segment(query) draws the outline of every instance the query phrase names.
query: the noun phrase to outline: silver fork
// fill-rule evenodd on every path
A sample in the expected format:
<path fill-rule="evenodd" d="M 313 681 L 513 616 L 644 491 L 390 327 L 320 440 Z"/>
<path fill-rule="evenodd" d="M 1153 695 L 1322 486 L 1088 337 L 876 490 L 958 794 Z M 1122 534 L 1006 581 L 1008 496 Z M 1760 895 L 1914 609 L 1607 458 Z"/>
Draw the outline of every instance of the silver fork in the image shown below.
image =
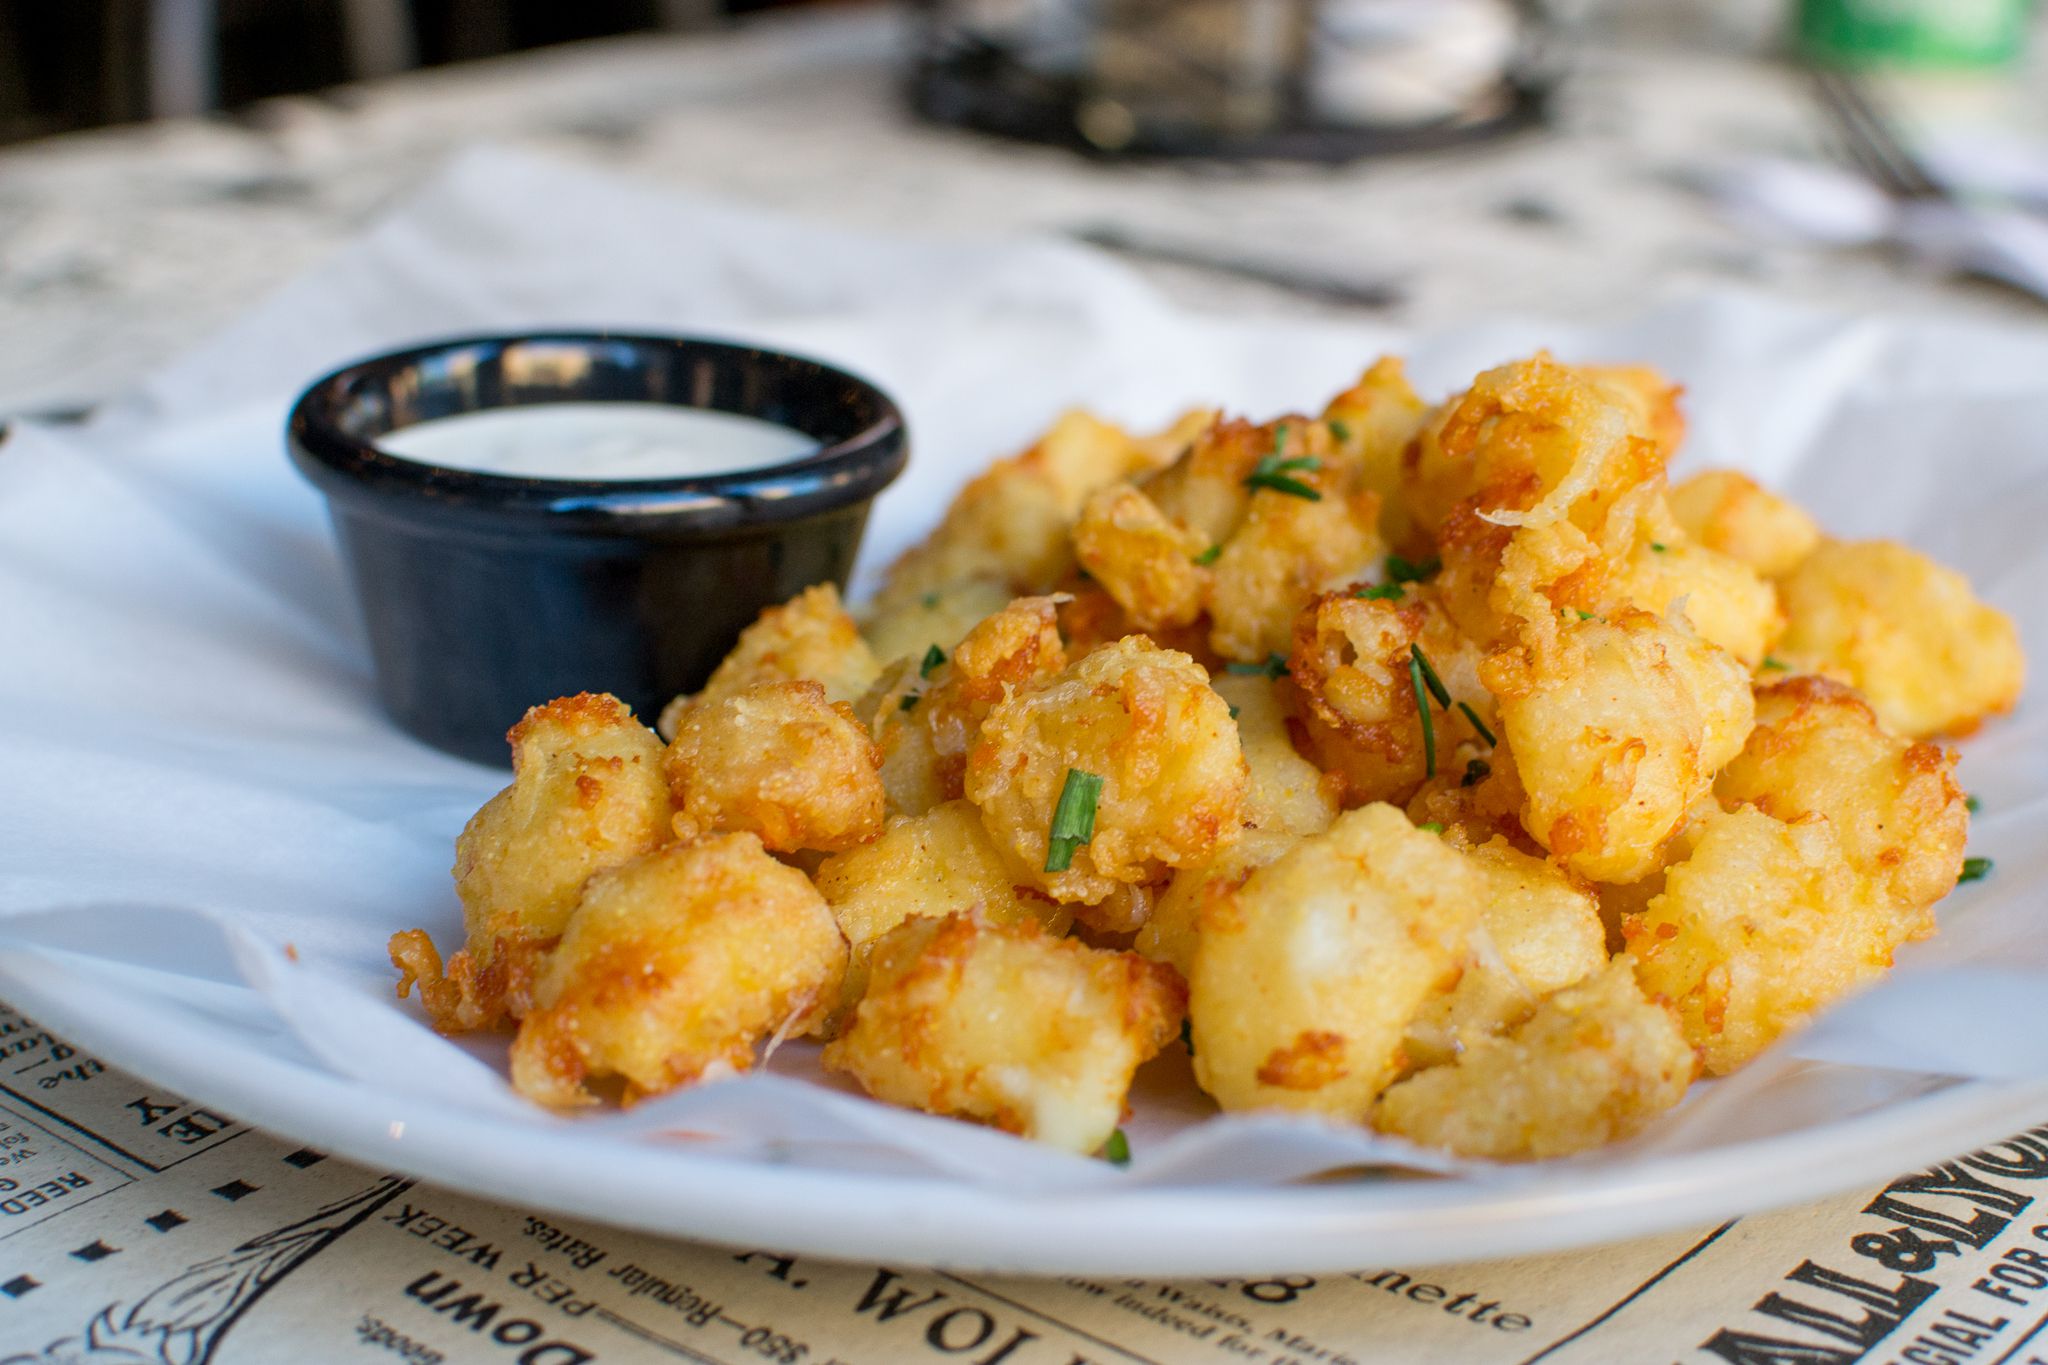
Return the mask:
<path fill-rule="evenodd" d="M 1863 83 L 1847 73 L 1815 67 L 1810 72 L 1815 94 L 1838 140 L 1844 157 L 1858 170 L 1895 200 L 1937 200 L 1954 198 L 1947 188 L 1935 178 L 1899 135 L 1895 121 Z"/>
<path fill-rule="evenodd" d="M 2025 292 L 2040 302 L 2048 302 L 2048 221 L 2015 209 L 1971 204 L 1925 166 L 1899 133 L 1897 123 L 1866 84 L 1847 73 L 1814 68 L 1809 73 L 1814 94 L 1844 159 L 1889 198 L 1895 207 L 1894 240 L 1919 256 L 1951 270 L 1994 280 Z"/>

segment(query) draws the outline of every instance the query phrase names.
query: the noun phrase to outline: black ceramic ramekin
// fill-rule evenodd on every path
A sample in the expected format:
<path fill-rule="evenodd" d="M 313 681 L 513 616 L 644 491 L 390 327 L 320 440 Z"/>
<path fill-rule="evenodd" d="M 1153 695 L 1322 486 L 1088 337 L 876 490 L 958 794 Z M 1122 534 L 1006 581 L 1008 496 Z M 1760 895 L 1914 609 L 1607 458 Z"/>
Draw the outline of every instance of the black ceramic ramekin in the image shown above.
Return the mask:
<path fill-rule="evenodd" d="M 482 763 L 506 764 L 505 732 L 529 706 L 578 691 L 614 692 L 649 720 L 672 695 L 698 687 L 758 611 L 820 581 L 846 582 L 874 496 L 900 473 L 908 456 L 905 426 L 896 405 L 873 384 L 811 360 L 733 344 L 663 337 L 565 333 L 452 340 L 360 362 L 315 382 L 294 405 L 286 437 L 295 466 L 327 496 L 340 550 L 357 586 L 384 706 L 403 728 L 429 744 Z M 653 402 L 740 414 L 796 429 L 823 447 L 790 463 L 726 474 L 637 481 L 539 479 L 445 469 L 384 453 L 375 443 L 388 432 L 423 421 L 493 408 L 564 401 Z"/>

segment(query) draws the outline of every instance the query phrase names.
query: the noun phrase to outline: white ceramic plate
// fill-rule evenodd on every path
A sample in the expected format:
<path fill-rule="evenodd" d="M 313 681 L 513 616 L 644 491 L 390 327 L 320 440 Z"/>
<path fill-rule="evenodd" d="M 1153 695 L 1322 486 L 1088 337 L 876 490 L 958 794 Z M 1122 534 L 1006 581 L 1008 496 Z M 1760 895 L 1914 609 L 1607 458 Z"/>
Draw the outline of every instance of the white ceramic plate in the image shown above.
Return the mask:
<path fill-rule="evenodd" d="M 2048 1113 L 2048 1084 L 1969 1083 L 1790 1135 L 1604 1171 L 1598 1166 L 1541 1166 L 1464 1179 L 1362 1177 L 1281 1188 L 1094 1189 L 1076 1195 L 1006 1194 L 952 1180 L 810 1170 L 694 1154 L 678 1147 L 592 1140 L 567 1124 L 552 1132 L 520 1130 L 421 1098 L 394 1104 L 390 1095 L 281 1058 L 269 1048 L 224 1046 L 218 1030 L 184 1026 L 178 1011 L 132 1014 L 133 989 L 86 963 L 32 953 L 0 953 L 0 996 L 109 1061 L 281 1135 L 367 1164 L 516 1205 L 668 1235 L 852 1259 L 1011 1273 L 1220 1276 L 1329 1271 L 1375 1264 L 1432 1264 L 1554 1251 L 1717 1221 L 1887 1180 L 1905 1170 L 2012 1135 Z"/>

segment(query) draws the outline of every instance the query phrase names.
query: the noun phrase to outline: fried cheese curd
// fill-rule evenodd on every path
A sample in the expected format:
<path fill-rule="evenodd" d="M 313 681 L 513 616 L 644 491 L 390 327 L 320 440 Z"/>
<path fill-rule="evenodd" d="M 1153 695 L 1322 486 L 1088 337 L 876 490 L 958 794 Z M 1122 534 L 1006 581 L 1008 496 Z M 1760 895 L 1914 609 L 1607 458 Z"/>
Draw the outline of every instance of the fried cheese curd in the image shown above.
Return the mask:
<path fill-rule="evenodd" d="M 1205 669 L 1184 654 L 1159 648 L 1143 637 L 1132 637 L 1096 650 L 1031 688 L 1015 692 L 989 710 L 967 762 L 964 790 L 1021 880 L 1060 901 L 1096 905 L 1123 886 L 1160 882 L 1175 868 L 1192 865 L 1238 834 L 1249 774 L 1228 704 L 1210 687 Z M 1047 870 L 1054 813 L 1074 771 L 1101 778 L 1089 841 L 1074 850 L 1067 868 Z"/>
<path fill-rule="evenodd" d="M 1034 921 L 1055 935 L 1064 933 L 1072 918 L 1064 906 L 1030 889 L 1018 887 L 1003 856 L 988 835 L 975 808 L 962 799 L 942 804 L 920 815 L 894 817 L 874 842 L 830 857 L 817 868 L 814 881 L 826 899 L 851 949 L 842 1002 L 848 1009 L 859 1001 L 867 985 L 869 957 L 877 941 L 907 919 L 919 916 L 937 919 L 958 911 L 975 911 L 995 925 Z"/>
<path fill-rule="evenodd" d="M 751 833 L 731 833 L 676 843 L 592 878 L 538 982 L 533 1008 L 521 1022 L 511 1053 L 511 1081 L 521 1093 L 553 1108 L 594 1104 L 590 1082 L 621 1077 L 626 1102 L 703 1079 L 750 1070 L 762 1039 L 799 1033 L 821 1020 L 836 1000 L 848 951 L 826 902 L 803 873 L 771 857 Z"/>
<path fill-rule="evenodd" d="M 1644 996 L 1624 956 L 1591 976 L 1548 997 L 1512 1033 L 1476 1043 L 1450 1064 L 1432 1067 L 1387 1090 L 1374 1113 L 1372 1123 L 1381 1131 L 1467 1157 L 1514 1161 L 1566 1156 L 1633 1136 L 1681 1099 L 1699 1068 L 1693 1049 L 1669 1012 Z"/>
<path fill-rule="evenodd" d="M 1789 624 L 1775 652 L 1790 668 L 1832 676 L 1858 689 L 1887 727 L 1910 738 L 1969 734 L 1989 716 L 2011 710 L 2023 685 L 2025 666 L 2016 628 L 2009 617 L 1978 600 L 1965 577 L 1894 541 L 1824 541 L 1779 582 Z"/>
<path fill-rule="evenodd" d="M 1134 953 L 1107 951 L 1046 933 L 1035 923 L 998 924 L 971 910 L 939 918 L 915 917 L 898 924 L 873 946 L 870 984 L 845 1032 L 823 1051 L 825 1066 L 849 1074 L 877 1098 L 934 1113 L 970 1118 L 1077 1154 L 1098 1151 L 1122 1120 L 1134 1071 L 1177 1037 L 1187 996 L 1179 975 Z"/>
<path fill-rule="evenodd" d="M 424 929 L 396 933 L 388 944 L 402 998 L 416 982 L 429 1017 L 444 1033 L 491 1028 L 523 1014 L 540 960 L 562 934 L 587 880 L 595 873 L 627 862 L 669 841 L 671 814 L 659 739 L 613 696 L 584 693 L 532 708 L 509 732 L 514 780 L 474 815 L 457 839 L 454 875 L 465 918 L 466 944 L 445 965 Z"/>
<path fill-rule="evenodd" d="M 1149 437 L 1077 411 L 964 487 L 930 537 L 901 556 L 858 622 L 828 585 L 763 612 L 701 690 L 666 709 L 662 743 L 609 698 L 569 698 L 535 710 L 514 732 L 515 780 L 463 833 L 456 868 L 470 936 L 445 969 L 421 930 L 393 938 L 392 957 L 443 1029 L 519 1024 L 515 1083 L 564 1109 L 617 1090 L 630 1098 L 750 1066 L 766 1040 L 826 1037 L 825 1062 L 882 1099 L 1092 1153 L 1125 1117 L 1134 1071 L 1187 1025 L 1194 1082 L 1223 1110 L 1309 1113 L 1485 1160 L 1542 1160 L 1629 1138 L 1678 1101 L 1698 1073 L 1725 1074 L 1887 968 L 1899 947 L 1925 936 L 1962 870 L 1970 817 L 1938 735 L 1962 734 L 2013 704 L 2025 669 L 2011 625 L 1954 573 L 1897 544 L 1830 541 L 1795 504 L 1728 469 L 1667 480 L 1687 429 L 1677 385 L 1644 366 L 1569 364 L 1542 353 L 1491 368 L 1438 404 L 1415 393 L 1399 360 L 1381 359 L 1325 405 L 1263 422 L 1201 410 Z"/>
<path fill-rule="evenodd" d="M 1720 469 L 1704 471 L 1673 485 L 1668 495 L 1669 508 L 1686 535 L 1699 544 L 1740 561 L 1764 577 L 1774 579 L 1790 573 L 1821 541 L 1820 529 L 1806 512 L 1788 500 L 1775 495 L 1738 471 Z"/>
<path fill-rule="evenodd" d="M 1403 1065 L 1402 1042 L 1411 1021 L 1429 997 L 1455 981 L 1485 897 L 1486 880 L 1470 861 L 1435 834 L 1416 828 L 1394 807 L 1376 804 L 1343 814 L 1328 830 L 1304 839 L 1223 895 L 1208 898 L 1201 907 L 1192 964 L 1189 1010 L 1196 1079 L 1226 1111 L 1283 1109 L 1360 1123 Z"/>
<path fill-rule="evenodd" d="M 1894 948 L 1921 927 L 1921 914 L 1878 897 L 1850 863 L 1830 820 L 1814 813 L 1788 823 L 1750 806 L 1712 814 L 1685 832 L 1682 857 L 1664 872 L 1664 890 L 1622 926 L 1645 991 L 1677 1010 L 1687 1038 L 1700 1052 L 1709 1075 L 1731 1072 L 1831 1001 L 1871 981 L 1891 964 Z"/>
<path fill-rule="evenodd" d="M 1661 845 L 1678 831 L 1690 806 L 1707 791 L 1720 767 L 1740 752 L 1754 718 L 1748 671 L 1731 655 L 1697 638 L 1681 624 L 1634 610 L 1609 620 L 1587 619 L 1563 627 L 1561 663 L 1500 698 L 1501 734 L 1512 751 L 1526 799 L 1521 818 L 1527 832 L 1568 870 L 1598 882 L 1633 882 L 1657 867 Z"/>
<path fill-rule="evenodd" d="M 785 604 L 768 608 L 741 635 L 737 643 L 697 694 L 676 697 L 663 709 L 657 727 L 664 738 L 674 739 L 685 710 L 693 703 L 721 699 L 762 683 L 803 680 L 821 684 L 832 702 L 852 702 L 870 689 L 881 667 L 831 583 L 811 586 Z"/>
<path fill-rule="evenodd" d="M 829 701 L 824 685 L 809 680 L 759 684 L 728 695 L 697 702 L 685 710 L 662 762 L 675 808 L 675 833 L 685 838 L 714 831 L 755 833 L 770 852 L 839 851 L 872 840 L 881 830 L 885 804 L 879 752 L 847 703 Z"/>

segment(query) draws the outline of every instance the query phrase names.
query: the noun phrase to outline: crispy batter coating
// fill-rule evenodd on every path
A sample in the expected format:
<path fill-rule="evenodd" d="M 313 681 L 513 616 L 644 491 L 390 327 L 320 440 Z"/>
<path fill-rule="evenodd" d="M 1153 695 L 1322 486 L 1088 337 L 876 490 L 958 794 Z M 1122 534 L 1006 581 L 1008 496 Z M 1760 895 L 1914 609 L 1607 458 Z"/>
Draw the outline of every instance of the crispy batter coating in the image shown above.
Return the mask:
<path fill-rule="evenodd" d="M 1816 813 L 1827 818 L 1850 864 L 1903 916 L 1920 912 L 1910 936 L 1918 939 L 1934 932 L 1932 905 L 1954 887 L 1962 865 L 1970 824 L 1964 796 L 1952 778 L 1954 756 L 1932 743 L 1910 741 L 1883 730 L 1869 706 L 1849 688 L 1818 677 L 1798 676 L 1757 691 L 1757 724 L 1743 750 L 1716 779 L 1715 792 L 1724 802 L 1753 804 L 1764 813 L 1788 822 Z"/>
<path fill-rule="evenodd" d="M 1250 776 L 1242 816 L 1249 826 L 1304 835 L 1325 829 L 1337 817 L 1339 785 L 1299 753 L 1292 735 L 1298 723 L 1282 701 L 1279 684 L 1264 677 L 1223 673 L 1212 676 L 1211 686 L 1233 711 Z"/>
<path fill-rule="evenodd" d="M 1687 855 L 1665 871 L 1665 890 L 1622 926 L 1644 990 L 1677 1010 L 1689 1041 L 1700 1050 L 1709 1074 L 1729 1073 L 1830 1002 L 1872 980 L 1891 964 L 1893 947 L 1911 936 L 1919 922 L 1917 912 L 1901 912 L 1870 892 L 1845 858 L 1835 830 L 1825 817 L 1811 814 L 1788 824 L 1750 806 L 1704 819 L 1686 834 Z"/>
<path fill-rule="evenodd" d="M 1597 536 L 1628 493 L 1660 476 L 1667 455 L 1656 436 L 1655 415 L 1634 394 L 1542 355 L 1482 373 L 1466 393 L 1446 404 L 1424 427 L 1403 455 L 1402 488 L 1412 514 L 1433 535 L 1457 505 L 1474 499 L 1486 518 L 1502 525 L 1541 525 L 1567 518 L 1582 531 Z"/>
<path fill-rule="evenodd" d="M 1189 625 L 1202 615 L 1209 590 L 1209 572 L 1198 560 L 1209 547 L 1198 532 L 1176 525 L 1142 491 L 1125 483 L 1095 492 L 1084 506 L 1072 536 L 1078 563 L 1123 609 L 1133 626 L 1145 631 Z"/>
<path fill-rule="evenodd" d="M 1185 978 L 1192 978 L 1196 944 L 1205 907 L 1238 890 L 1253 871 L 1273 861 L 1297 843 L 1302 835 L 1280 828 L 1249 828 L 1240 838 L 1218 850 L 1207 862 L 1180 870 L 1157 901 L 1131 947 L 1145 956 L 1173 967 Z"/>
<path fill-rule="evenodd" d="M 950 653 L 976 624 L 1006 607 L 1013 597 L 1006 581 L 992 577 L 963 579 L 917 595 L 902 595 L 892 608 L 871 612 L 860 628 L 876 660 L 921 660 L 933 645 Z"/>
<path fill-rule="evenodd" d="M 1119 1125 L 1134 1071 L 1176 1036 L 1185 1005 L 1185 988 L 1172 970 L 1131 953 L 1108 952 L 1047 935 L 1033 924 L 996 924 L 972 912 L 939 919 L 912 918 L 893 929 L 874 946 L 871 983 L 847 1031 L 824 1050 L 825 1065 L 850 1074 L 876 1098 L 929 1112 L 971 1118 L 1076 1153 L 1096 1152 Z"/>
<path fill-rule="evenodd" d="M 1637 365 L 1582 365 L 1577 368 L 1580 375 L 1628 405 L 1633 411 L 1635 428 L 1658 442 L 1665 464 L 1677 454 L 1684 441 L 1687 425 L 1681 404 L 1684 390 L 1653 367 Z"/>
<path fill-rule="evenodd" d="M 874 718 L 883 760 L 883 779 L 895 810 L 916 815 L 963 794 L 967 757 L 991 708 L 1013 692 L 1056 674 L 1068 661 L 1058 630 L 1059 596 L 1019 598 L 975 626 L 946 659 L 927 669 L 923 661 L 900 673 L 901 689 L 881 702 Z"/>
<path fill-rule="evenodd" d="M 1404 361 L 1394 357 L 1381 357 L 1370 366 L 1355 385 L 1331 399 L 1322 416 L 1336 441 L 1339 456 L 1354 468 L 1358 486 L 1380 498 L 1380 532 L 1389 543 L 1406 548 L 1414 544 L 1418 536 L 1399 497 L 1402 452 L 1416 436 L 1432 411 L 1408 383 Z"/>
<path fill-rule="evenodd" d="M 1320 463 L 1287 472 L 1285 478 L 1318 495 L 1314 500 L 1265 486 L 1252 490 L 1242 519 L 1231 531 L 1215 561 L 1210 589 L 1211 646 L 1223 657 L 1252 663 L 1289 650 L 1295 617 L 1319 593 L 1355 580 L 1382 557 L 1385 548 L 1378 535 L 1379 496 L 1359 489 L 1353 469 L 1339 459 L 1328 426 L 1300 418 L 1274 423 L 1267 455 L 1282 459 L 1310 459 Z"/>
<path fill-rule="evenodd" d="M 614 1075 L 623 1078 L 626 1101 L 751 1067 L 760 1040 L 810 1027 L 836 1000 L 847 951 L 828 906 L 802 873 L 770 857 L 754 835 L 740 832 L 676 844 L 592 878 L 539 982 L 536 1007 L 523 1021 L 510 1058 L 512 1082 L 521 1093 L 551 1107 L 593 1104 L 587 1082 Z"/>
<path fill-rule="evenodd" d="M 454 874 L 465 917 L 467 945 L 443 966 L 423 930 L 395 935 L 389 946 L 403 998 L 415 981 L 436 1027 L 449 1032 L 494 1027 L 524 1012 L 538 960 L 561 934 L 588 877 L 656 848 L 670 838 L 671 803 L 661 773 L 661 742 L 614 696 L 584 693 L 532 708 L 509 732 L 514 774 L 512 783 L 478 810 L 457 840 Z"/>
<path fill-rule="evenodd" d="M 1379 1130 L 1465 1156 L 1499 1160 L 1530 1160 L 1569 1155 L 1633 1136 L 1682 1098 L 1698 1067 L 1693 1053 L 1671 1012 L 1644 998 L 1625 956 L 1585 981 L 1553 994 L 1511 1036 L 1480 1041 L 1451 1064 L 1431 1068 L 1388 1090 L 1373 1118 Z"/>
<path fill-rule="evenodd" d="M 929 539 L 899 559 L 873 606 L 878 617 L 896 614 L 930 594 L 973 579 L 995 579 L 1017 592 L 1048 592 L 1070 569 L 1069 529 L 1092 490 L 1135 477 L 1174 459 L 1211 416 L 1192 413 L 1155 438 L 1141 439 L 1078 409 L 1064 414 L 1037 443 L 1017 457 L 999 462 L 962 489 Z"/>
<path fill-rule="evenodd" d="M 1966 578 L 1907 547 L 1890 541 L 1847 542 L 1826 540 L 1779 583 L 1790 624 L 1775 652 L 1795 669 L 1835 677 L 1860 690 L 1887 727 L 1911 738 L 1966 734 L 1991 715 L 2011 709 L 2024 682 L 2024 658 L 2012 619 L 1976 598 Z"/>
<path fill-rule="evenodd" d="M 1475 864 L 1436 835 L 1416 828 L 1393 806 L 1372 805 L 1344 814 L 1326 831 L 1303 840 L 1252 875 L 1234 892 L 1207 898 L 1201 912 L 1189 991 L 1196 1079 L 1227 1110 L 1288 1109 L 1359 1122 L 1402 1066 L 1402 1038 L 1423 1002 L 1454 979 L 1485 897 L 1485 880 Z"/>
<path fill-rule="evenodd" d="M 1672 486 L 1667 494 L 1671 512 L 1690 538 L 1701 545 L 1741 561 L 1766 578 L 1777 578 L 1791 572 L 1820 542 L 1820 531 L 1810 516 L 1795 504 L 1766 490 L 1749 477 L 1733 470 L 1716 469 L 1702 472 Z"/>
<path fill-rule="evenodd" d="M 1483 911 L 1471 938 L 1472 956 L 1455 987 L 1430 999 L 1409 1028 L 1404 1046 L 1409 1063 L 1422 1068 L 1444 1064 L 1478 1041 L 1501 1032 L 1527 1018 L 1542 998 L 1593 975 L 1607 964 L 1606 936 L 1596 900 L 1589 890 L 1545 861 L 1515 849 L 1506 839 L 1497 838 L 1467 853 L 1484 878 Z"/>
<path fill-rule="evenodd" d="M 876 679 L 881 666 L 842 605 L 835 585 L 825 583 L 808 588 L 785 604 L 766 609 L 741 637 L 698 694 L 676 697 L 663 710 L 657 726 L 664 738 L 674 738 L 685 709 L 694 702 L 718 700 L 762 683 L 807 680 L 822 684 L 832 702 L 851 702 L 862 696 Z"/>
<path fill-rule="evenodd" d="M 982 811 L 984 823 L 1022 880 L 1065 902 L 1100 903 L 1119 885 L 1163 882 L 1168 869 L 1196 864 L 1238 833 L 1249 772 L 1226 703 L 1210 688 L 1205 671 L 1185 655 L 1133 637 L 1096 650 L 1033 689 L 1014 693 L 990 709 L 966 764 L 965 793 Z M 1075 851 L 1068 870 L 1045 872 L 1052 819 L 1070 770 L 1103 777 L 1090 840 Z"/>
<path fill-rule="evenodd" d="M 885 803 L 880 754 L 848 704 L 829 701 L 824 687 L 815 681 L 769 682 L 692 705 L 682 715 L 678 732 L 663 758 L 679 838 L 707 833 L 744 831 L 756 834 L 771 852 L 839 851 L 870 840 L 881 831 Z"/>
<path fill-rule="evenodd" d="M 1730 652 L 1753 669 L 1761 663 L 1786 624 L 1772 585 L 1741 560 L 1692 542 L 1662 506 L 1656 506 L 1639 526 L 1635 545 L 1619 567 L 1610 590 L 1618 601 L 1661 616 L 1680 607 L 1699 637 Z"/>
<path fill-rule="evenodd" d="M 1634 881 L 1657 866 L 1657 852 L 1724 764 L 1739 752 L 1753 721 L 1753 704 L 1747 672 L 1732 656 L 1649 614 L 1629 611 L 1612 618 L 1572 622 L 1562 632 L 1574 664 L 1542 677 L 1533 689 L 1500 698 L 1501 727 L 1527 797 L 1522 817 L 1525 830 L 1569 869 L 1595 881 Z"/>
<path fill-rule="evenodd" d="M 1346 805 L 1407 801 L 1426 779 L 1429 758 L 1410 667 L 1417 646 L 1454 701 L 1466 703 L 1491 727 L 1495 712 L 1494 699 L 1479 680 L 1480 650 L 1460 634 L 1427 588 L 1410 588 L 1400 600 L 1363 599 L 1348 591 L 1321 595 L 1295 621 L 1288 663 L 1290 679 L 1303 704 L 1304 739 L 1319 765 L 1342 780 Z M 1438 772 L 1464 766 L 1458 755 L 1479 733 L 1460 709 L 1442 707 L 1432 698 L 1429 702 Z"/>
<path fill-rule="evenodd" d="M 851 949 L 841 1004 L 850 1008 L 867 989 L 869 956 L 877 940 L 913 915 L 940 918 L 956 911 L 978 910 L 990 923 L 1036 922 L 1054 934 L 1064 933 L 1070 919 L 1064 907 L 1034 892 L 1017 887 L 1004 858 L 983 829 L 978 811 L 966 801 L 951 801 L 915 817 L 896 817 L 873 843 L 830 857 L 816 870 L 815 883 L 828 902 Z"/>

